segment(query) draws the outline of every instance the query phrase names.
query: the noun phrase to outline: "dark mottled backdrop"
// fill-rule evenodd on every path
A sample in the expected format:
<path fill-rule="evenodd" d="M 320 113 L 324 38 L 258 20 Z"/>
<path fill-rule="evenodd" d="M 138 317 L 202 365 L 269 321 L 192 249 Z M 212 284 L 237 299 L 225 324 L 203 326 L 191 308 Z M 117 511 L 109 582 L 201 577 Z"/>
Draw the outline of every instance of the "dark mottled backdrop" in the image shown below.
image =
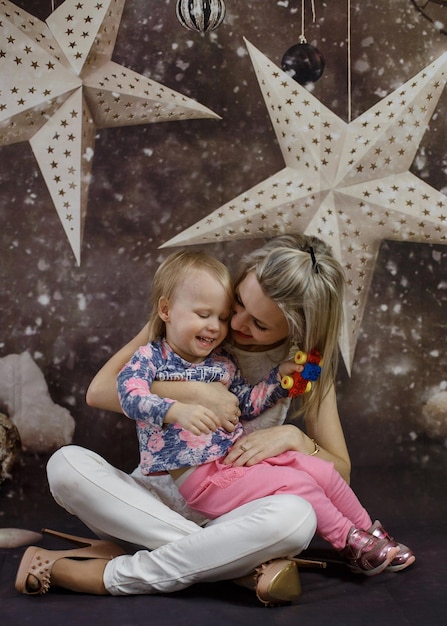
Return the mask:
<path fill-rule="evenodd" d="M 246 38 L 278 65 L 285 50 L 298 41 L 300 30 L 300 0 L 227 0 L 227 19 L 215 33 L 203 36 L 186 30 L 176 21 L 174 0 L 126 0 L 113 60 L 203 103 L 223 117 L 221 121 L 197 120 L 98 130 L 81 262 L 78 268 L 28 143 L 0 147 L 1 336 L 0 356 L 28 351 L 45 375 L 53 401 L 69 409 L 76 421 L 75 442 L 95 449 L 121 467 L 132 468 L 138 460 L 133 423 L 117 415 L 89 409 L 83 400 L 90 379 L 107 358 L 145 323 L 148 297 L 153 270 L 169 251 L 158 249 L 159 245 L 227 201 L 283 167 L 283 162 L 242 37 Z M 447 247 L 384 241 L 379 255 L 350 379 L 341 366 L 338 384 L 339 405 L 354 464 L 392 463 L 443 463 L 446 433 L 441 424 L 436 438 L 422 413 L 425 402 L 447 388 L 447 358 L 444 352 L 447 317 Z M 417 13 L 410 0 L 351 1 L 352 115 L 353 119 L 423 68 L 447 48 L 447 37 Z M 316 1 L 316 23 L 311 22 L 310 1 L 305 29 L 308 41 L 317 45 L 326 58 L 326 71 L 312 93 L 343 119 L 347 120 L 348 102 L 347 61 L 347 0 Z M 446 192 L 447 93 L 443 94 L 411 170 L 437 189 Z M 218 244 L 211 251 L 234 268 L 241 250 L 258 245 L 259 241 Z M 22 0 L 15 3 L 43 20 L 51 12 L 51 0 Z M 439 10 L 439 16 L 447 21 L 447 8 Z"/>

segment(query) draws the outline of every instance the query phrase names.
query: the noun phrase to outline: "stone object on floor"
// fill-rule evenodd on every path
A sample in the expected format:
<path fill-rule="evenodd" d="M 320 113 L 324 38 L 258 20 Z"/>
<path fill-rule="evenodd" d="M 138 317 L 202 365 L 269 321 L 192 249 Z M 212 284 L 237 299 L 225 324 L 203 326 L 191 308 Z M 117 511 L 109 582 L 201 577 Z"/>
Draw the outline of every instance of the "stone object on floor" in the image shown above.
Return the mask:
<path fill-rule="evenodd" d="M 18 429 L 23 451 L 41 453 L 53 451 L 72 442 L 75 426 L 75 422 L 69 411 L 53 402 L 49 394 L 48 387 L 43 374 L 28 352 L 20 354 L 12 354 L 0 359 L 0 398 L 6 406 L 11 420 Z"/>
<path fill-rule="evenodd" d="M 15 548 L 36 543 L 42 540 L 42 534 L 28 530 L 16 528 L 0 528 L 0 548 Z"/>

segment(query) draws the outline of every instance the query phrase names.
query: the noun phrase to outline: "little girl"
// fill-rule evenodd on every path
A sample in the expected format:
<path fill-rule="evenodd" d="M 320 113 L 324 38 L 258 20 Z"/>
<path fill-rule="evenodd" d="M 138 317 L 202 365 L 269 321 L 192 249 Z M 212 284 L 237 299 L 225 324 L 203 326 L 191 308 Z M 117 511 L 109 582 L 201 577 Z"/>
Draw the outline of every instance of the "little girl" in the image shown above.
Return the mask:
<path fill-rule="evenodd" d="M 290 493 L 301 496 L 311 503 L 317 515 L 317 532 L 339 550 L 352 570 L 369 575 L 377 574 L 387 568 L 397 571 L 410 565 L 416 559 L 410 549 L 393 541 L 378 522 L 373 523 L 353 492 L 331 464 L 316 457 L 319 450 L 317 443 L 311 455 L 289 451 L 251 466 L 234 467 L 224 462 L 225 453 L 244 432 L 240 420 L 255 419 L 263 410 L 287 397 L 287 391 L 280 386 L 281 377 L 303 368 L 288 360 L 272 370 L 267 377 L 255 386 L 248 385 L 241 377 L 235 359 L 220 346 L 227 334 L 232 305 L 233 289 L 229 273 L 223 264 L 201 253 L 181 252 L 168 257 L 156 273 L 153 283 L 149 343 L 139 349 L 118 376 L 118 392 L 124 413 L 136 421 L 140 450 L 140 465 L 144 474 L 171 473 L 188 504 L 210 518 L 215 518 L 245 503 L 264 496 L 282 493 Z M 194 380 L 223 383 L 238 397 L 240 409 L 231 424 L 221 424 L 218 415 L 201 405 L 186 404 L 154 395 L 150 390 L 153 380 Z M 311 247 L 309 257 L 316 273 L 318 269 L 314 251 Z"/>

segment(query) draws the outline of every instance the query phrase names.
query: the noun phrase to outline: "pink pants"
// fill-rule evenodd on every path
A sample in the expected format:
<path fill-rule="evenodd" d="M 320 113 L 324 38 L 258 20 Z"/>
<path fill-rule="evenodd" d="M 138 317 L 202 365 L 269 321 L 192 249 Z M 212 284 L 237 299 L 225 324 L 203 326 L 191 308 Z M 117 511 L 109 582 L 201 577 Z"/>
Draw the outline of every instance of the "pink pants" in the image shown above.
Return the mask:
<path fill-rule="evenodd" d="M 269 458 L 253 466 L 234 467 L 217 461 L 206 464 L 195 469 L 180 485 L 179 490 L 190 506 L 211 518 L 216 518 L 246 503 L 262 497 L 278 494 L 293 494 L 305 499 L 312 505 L 317 517 L 317 533 L 337 549 L 344 549 L 349 530 L 354 527 L 366 530 L 372 525 L 371 519 L 352 490 L 335 469 L 333 464 L 315 457 L 292 451 L 288 451 L 277 456 Z"/>

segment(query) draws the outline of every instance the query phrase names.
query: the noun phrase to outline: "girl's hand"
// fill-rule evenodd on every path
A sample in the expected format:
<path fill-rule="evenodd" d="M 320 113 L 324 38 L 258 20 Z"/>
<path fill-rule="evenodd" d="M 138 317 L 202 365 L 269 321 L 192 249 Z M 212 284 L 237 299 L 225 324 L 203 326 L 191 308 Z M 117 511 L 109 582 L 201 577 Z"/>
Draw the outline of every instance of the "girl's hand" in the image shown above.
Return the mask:
<path fill-rule="evenodd" d="M 290 376 L 297 372 L 301 373 L 304 369 L 304 366 L 302 364 L 298 364 L 292 359 L 281 363 L 278 367 L 279 374 L 281 378 L 284 376 Z"/>
<path fill-rule="evenodd" d="M 313 445 L 303 432 L 298 428 L 292 425 L 282 425 L 270 428 L 257 430 L 249 434 L 238 439 L 225 458 L 224 463 L 236 466 L 251 466 L 265 459 L 282 453 L 288 450 L 300 450 L 306 453 L 310 453 L 313 449 Z"/>
<path fill-rule="evenodd" d="M 201 405 L 184 404 L 179 402 L 174 402 L 166 414 L 164 423 L 178 423 L 185 429 L 196 435 L 209 434 L 216 431 L 220 427 L 220 423 L 216 415 L 212 411 Z"/>

